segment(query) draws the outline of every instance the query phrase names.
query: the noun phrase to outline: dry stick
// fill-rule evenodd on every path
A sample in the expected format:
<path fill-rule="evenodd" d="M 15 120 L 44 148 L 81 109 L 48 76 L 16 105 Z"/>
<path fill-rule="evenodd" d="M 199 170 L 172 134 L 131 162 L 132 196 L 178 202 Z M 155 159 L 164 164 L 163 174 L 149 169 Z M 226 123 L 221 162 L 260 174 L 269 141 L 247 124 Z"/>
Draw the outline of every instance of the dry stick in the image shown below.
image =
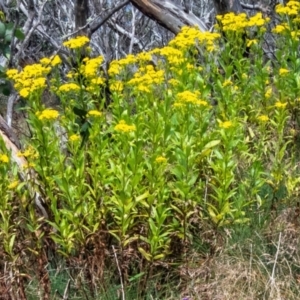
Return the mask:
<path fill-rule="evenodd" d="M 28 169 L 23 168 L 28 165 L 27 160 L 23 157 L 18 156 L 18 152 L 20 151 L 20 145 L 19 141 L 12 130 L 7 124 L 0 114 L 0 137 L 3 141 L 7 150 L 11 152 L 11 158 L 18 166 L 19 170 L 19 174 L 23 181 L 27 182 L 27 186 L 30 194 L 34 199 L 35 205 L 40 211 L 44 218 L 49 219 L 49 216 L 46 210 L 44 205 L 44 201 L 40 193 L 36 190 L 36 186 L 39 186 L 39 183 L 37 179 L 37 175 L 34 170 Z"/>
<path fill-rule="evenodd" d="M 250 247 L 250 264 L 249 268 L 250 278 L 252 277 L 251 275 L 252 271 L 252 267 L 253 253 L 253 249 L 252 249 L 253 247 L 251 242 Z M 248 280 L 248 288 L 250 292 L 250 288 L 251 280 Z"/>
<path fill-rule="evenodd" d="M 272 271 L 271 277 L 269 281 L 271 286 L 271 293 L 273 289 L 273 287 L 275 284 L 275 271 L 277 263 L 280 246 L 281 240 L 281 235 L 282 233 L 280 232 L 278 240 L 277 250 L 276 252 L 275 259 Z"/>
<path fill-rule="evenodd" d="M 125 296 L 124 287 L 123 283 L 122 274 L 119 264 L 116 253 L 114 246 L 112 244 L 112 247 L 114 255 L 116 262 L 120 277 L 121 287 L 122 296 L 122 300 L 125 300 Z"/>
<path fill-rule="evenodd" d="M 71 280 L 69 279 L 65 288 L 63 296 L 63 300 L 67 300 L 68 298 L 68 294 L 70 283 Z"/>

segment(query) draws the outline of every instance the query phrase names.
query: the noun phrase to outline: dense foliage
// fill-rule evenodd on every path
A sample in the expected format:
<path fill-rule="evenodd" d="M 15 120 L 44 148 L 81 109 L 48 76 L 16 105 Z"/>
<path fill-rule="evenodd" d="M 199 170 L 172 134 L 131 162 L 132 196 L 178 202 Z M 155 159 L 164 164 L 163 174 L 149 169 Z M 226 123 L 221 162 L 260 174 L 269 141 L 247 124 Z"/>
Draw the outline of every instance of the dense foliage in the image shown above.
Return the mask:
<path fill-rule="evenodd" d="M 41 283 L 45 299 L 51 292 L 50 266 L 64 260 L 74 278 L 83 270 L 84 278 L 95 288 L 113 263 L 119 265 L 115 272 L 123 287 L 133 280 L 139 280 L 142 293 L 146 291 L 148 281 L 155 273 L 179 265 L 188 268 L 195 239 L 206 245 L 202 257 L 213 256 L 224 243 L 224 232 L 234 232 L 241 228 L 265 228 L 285 208 L 296 208 L 300 181 L 298 163 L 300 81 L 299 36 L 299 1 L 290 1 L 286 7 L 279 5 L 276 9 L 282 21 L 272 31 L 277 34 L 275 59 L 269 60 L 263 52 L 265 29 L 269 21 L 259 13 L 252 17 L 230 14 L 219 17 L 215 32 L 201 32 L 196 28 L 184 28 L 166 47 L 126 57 L 110 64 L 108 81 L 101 70 L 103 57 L 81 57 L 89 52 L 88 38 L 80 36 L 63 44 L 72 51 L 77 67 L 62 75 L 60 56 L 41 59 L 39 63 L 27 66 L 22 70 L 12 69 L 7 71 L 7 75 L 26 102 L 27 125 L 31 138 L 23 141 L 27 146 L 17 155 L 27 161 L 20 171 L 2 142 L 0 160 L 0 203 L 1 269 L 12 294 L 25 295 L 26 278 L 34 277 Z M 60 99 L 60 109 L 45 107 L 42 98 L 46 88 Z M 41 195 L 47 216 L 41 217 L 34 202 L 35 192 Z M 11 271 L 16 279 L 10 278 Z"/>

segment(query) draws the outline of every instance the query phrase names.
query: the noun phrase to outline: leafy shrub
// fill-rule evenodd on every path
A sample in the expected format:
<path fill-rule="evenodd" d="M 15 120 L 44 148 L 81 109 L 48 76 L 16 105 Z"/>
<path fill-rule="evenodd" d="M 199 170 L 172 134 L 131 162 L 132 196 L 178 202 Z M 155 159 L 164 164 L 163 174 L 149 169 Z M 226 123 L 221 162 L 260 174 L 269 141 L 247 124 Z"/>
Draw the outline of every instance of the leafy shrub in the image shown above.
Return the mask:
<path fill-rule="evenodd" d="M 183 28 L 180 34 L 165 47 L 111 62 L 108 83 L 101 71 L 102 57 L 80 59 L 82 51 L 87 48 L 89 40 L 85 37 L 78 37 L 65 43 L 77 60 L 78 67 L 62 77 L 59 71 L 61 63 L 59 56 L 42 59 L 39 63 L 25 67 L 23 71 L 9 70 L 7 74 L 22 97 L 26 99 L 27 122 L 32 136 L 18 155 L 28 161 L 21 172 L 29 174 L 23 182 L 18 182 L 16 165 L 3 145 L 0 160 L 1 217 L 0 230 L 3 242 L 2 255 L 13 270 L 31 272 L 37 268 L 46 294 L 50 284 L 45 278 L 45 269 L 50 255 L 64 257 L 69 265 L 83 268 L 88 276 L 101 278 L 106 265 L 115 260 L 119 263 L 122 282 L 127 283 L 132 275 L 141 274 L 146 282 L 156 269 L 169 263 L 187 262 L 193 239 L 201 237 L 206 228 L 213 229 L 214 235 L 210 239 L 211 253 L 215 247 L 215 237 L 225 229 L 232 230 L 238 226 L 265 226 L 270 215 L 285 206 L 293 206 L 299 185 L 296 142 L 299 137 L 299 121 L 297 117 L 300 86 L 299 73 L 300 61 L 295 50 L 299 48 L 299 39 L 295 38 L 299 21 L 294 15 L 289 16 L 282 32 L 274 27 L 274 32 L 279 35 L 276 53 L 277 61 L 267 61 L 262 50 L 267 19 L 258 14 L 252 17 L 230 15 L 219 17 L 218 30 L 223 33 L 202 33 L 196 28 Z M 61 99 L 60 110 L 46 108 L 41 101 L 43 91 L 47 88 Z M 35 210 L 32 191 L 40 193 L 49 218 L 39 217 Z M 39 265 L 29 265 L 33 257 L 38 258 Z M 110 100 L 103 92 L 106 86 L 110 91 Z M 246 47 L 250 57 L 245 58 Z M 256 39 L 249 38 L 256 32 Z"/>

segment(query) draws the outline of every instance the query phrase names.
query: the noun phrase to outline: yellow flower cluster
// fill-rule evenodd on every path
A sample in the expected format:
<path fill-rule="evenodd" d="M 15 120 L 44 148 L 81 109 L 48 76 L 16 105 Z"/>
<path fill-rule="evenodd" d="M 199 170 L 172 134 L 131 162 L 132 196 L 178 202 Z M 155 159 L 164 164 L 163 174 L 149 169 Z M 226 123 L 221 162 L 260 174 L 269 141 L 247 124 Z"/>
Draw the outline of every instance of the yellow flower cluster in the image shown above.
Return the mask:
<path fill-rule="evenodd" d="M 112 92 L 116 92 L 121 93 L 123 91 L 124 87 L 124 85 L 122 81 L 110 81 L 109 85 L 110 83 L 109 90 Z"/>
<path fill-rule="evenodd" d="M 160 164 L 165 163 L 167 162 L 167 159 L 163 156 L 159 156 L 154 160 L 158 163 L 162 163 Z"/>
<path fill-rule="evenodd" d="M 273 33 L 280 34 L 285 32 L 290 29 L 289 28 L 289 27 L 286 23 L 283 23 L 276 25 L 272 30 Z"/>
<path fill-rule="evenodd" d="M 213 51 L 215 47 L 214 42 L 222 36 L 218 33 L 206 32 L 201 32 L 198 27 L 192 27 L 184 26 L 181 30 L 179 34 L 169 43 L 170 46 L 181 50 L 189 48 L 194 45 L 195 45 L 196 40 L 199 44 L 203 44 L 206 45 L 206 49 L 209 51 Z"/>
<path fill-rule="evenodd" d="M 285 5 L 287 6 L 281 5 L 283 4 L 278 4 L 276 7 L 276 13 L 281 14 L 285 14 L 291 16 L 298 16 L 300 11 L 300 2 L 298 1 L 290 1 Z"/>
<path fill-rule="evenodd" d="M 12 181 L 8 186 L 8 189 L 14 189 L 18 186 L 19 182 L 18 180 L 16 180 Z"/>
<path fill-rule="evenodd" d="M 69 137 L 69 141 L 74 142 L 80 140 L 80 135 L 76 134 L 74 134 Z"/>
<path fill-rule="evenodd" d="M 86 114 L 89 116 L 97 117 L 101 117 L 102 116 L 102 112 L 95 110 L 91 110 Z"/>
<path fill-rule="evenodd" d="M 267 122 L 269 119 L 270 118 L 266 115 L 260 115 L 258 118 L 259 121 L 263 122 Z"/>
<path fill-rule="evenodd" d="M 37 112 L 36 115 L 37 116 L 39 120 L 53 120 L 57 119 L 59 115 L 58 111 L 57 111 L 53 109 L 46 109 L 41 112 Z"/>
<path fill-rule="evenodd" d="M 198 92 L 192 93 L 194 92 L 188 91 L 183 91 L 185 92 L 178 93 L 176 96 L 176 102 L 174 103 L 174 107 L 183 107 L 188 104 L 192 104 L 206 107 L 209 106 L 207 102 L 207 101 L 199 99 L 200 97 L 200 93 Z"/>
<path fill-rule="evenodd" d="M 73 83 L 67 83 L 65 84 L 64 84 L 59 87 L 59 91 L 62 92 L 66 92 L 79 91 L 80 89 L 80 88 L 77 84 Z"/>
<path fill-rule="evenodd" d="M 43 90 L 46 86 L 46 77 L 52 69 L 49 67 L 45 67 L 41 64 L 33 64 L 31 65 L 27 65 L 23 70 L 19 72 L 19 71 L 15 69 L 11 69 L 6 72 L 7 78 L 14 80 L 14 87 L 18 90 L 20 95 L 25 98 L 29 97 L 33 92 Z"/>
<path fill-rule="evenodd" d="M 83 64 L 81 67 L 81 74 L 82 74 L 87 78 L 94 78 L 98 76 L 99 76 L 99 68 L 103 62 L 103 57 L 101 56 L 98 57 L 89 59 L 90 58 L 86 58 L 83 60 Z"/>
<path fill-rule="evenodd" d="M 225 129 L 229 128 L 233 126 L 233 123 L 230 121 L 225 121 L 223 122 L 218 120 L 219 124 L 219 127 Z"/>
<path fill-rule="evenodd" d="M 125 124 L 127 123 L 123 120 L 120 120 L 118 124 L 114 127 L 115 130 L 120 132 L 127 133 L 135 131 L 136 129 L 135 125 L 131 125 Z"/>
<path fill-rule="evenodd" d="M 82 47 L 89 43 L 89 38 L 85 36 L 77 36 L 76 38 L 70 39 L 70 40 L 63 43 L 64 46 L 71 49 L 77 49 Z"/>
<path fill-rule="evenodd" d="M 287 75 L 285 74 L 289 73 L 289 70 L 284 68 L 280 68 L 279 71 L 279 75 L 282 76 Z"/>
<path fill-rule="evenodd" d="M 51 66 L 55 67 L 56 66 L 62 63 L 62 62 L 61 58 L 57 55 L 53 56 L 50 57 L 50 62 Z"/>
<path fill-rule="evenodd" d="M 30 145 L 27 149 L 22 152 L 23 151 L 19 151 L 17 154 L 18 157 L 22 157 L 31 158 L 38 158 L 39 156 L 38 152 L 31 146 Z"/>
<path fill-rule="evenodd" d="M 285 108 L 287 106 L 287 102 L 284 102 L 278 101 L 275 103 L 275 107 L 278 108 Z"/>
<path fill-rule="evenodd" d="M 0 154 L 0 162 L 5 163 L 9 163 L 9 157 L 5 154 Z"/>
<path fill-rule="evenodd" d="M 133 64 L 137 62 L 137 58 L 135 56 L 130 54 L 131 55 L 128 55 L 124 58 L 119 60 L 115 60 L 111 62 L 109 67 L 108 72 L 109 76 L 114 76 L 119 75 L 124 68 L 128 65 Z"/>
<path fill-rule="evenodd" d="M 129 81 L 128 80 L 128 84 L 136 87 L 138 91 L 149 93 L 151 90 L 151 86 L 154 84 L 160 84 L 165 81 L 164 80 L 164 70 L 160 70 L 156 71 L 153 66 L 154 65 L 146 65 L 148 66 L 142 67 L 134 74 L 134 78 Z"/>
<path fill-rule="evenodd" d="M 136 55 L 136 60 L 140 62 L 148 62 L 152 60 L 152 56 L 151 53 L 147 52 L 142 52 Z"/>
<path fill-rule="evenodd" d="M 177 66 L 182 64 L 185 60 L 184 56 L 183 51 L 180 50 L 173 47 L 167 46 L 161 49 L 155 49 L 151 52 L 154 54 L 158 54 L 166 58 L 169 64 L 173 66 Z M 194 45 L 194 42 L 193 43 Z"/>
<path fill-rule="evenodd" d="M 265 94 L 265 98 L 269 99 L 270 97 L 271 99 L 272 91 L 272 87 L 268 87 L 266 90 Z"/>
<path fill-rule="evenodd" d="M 245 13 L 242 13 L 237 15 L 233 13 L 229 13 L 224 15 L 221 15 L 217 16 L 217 20 L 221 23 L 222 27 L 222 30 L 227 31 L 243 32 L 246 28 L 251 27 L 258 26 L 256 27 L 261 27 L 270 21 L 270 19 L 268 18 L 263 18 L 262 14 L 260 12 L 255 15 L 249 18 L 247 16 Z"/>

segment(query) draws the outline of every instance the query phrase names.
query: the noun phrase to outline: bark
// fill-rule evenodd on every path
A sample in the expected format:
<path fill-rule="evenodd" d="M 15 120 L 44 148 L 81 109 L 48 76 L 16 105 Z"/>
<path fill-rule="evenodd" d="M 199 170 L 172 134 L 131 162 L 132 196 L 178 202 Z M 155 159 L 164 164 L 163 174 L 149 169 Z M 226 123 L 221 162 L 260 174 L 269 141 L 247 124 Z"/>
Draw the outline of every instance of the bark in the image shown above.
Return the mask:
<path fill-rule="evenodd" d="M 243 11 L 243 9 L 239 0 L 213 0 L 216 11 L 217 16 L 218 15 L 222 15 L 231 12 L 237 13 L 242 13 Z"/>
<path fill-rule="evenodd" d="M 84 26 L 87 24 L 87 20 L 89 16 L 88 1 L 89 0 L 76 0 L 75 13 L 75 30 L 78 30 L 78 34 L 81 35 L 87 35 L 87 27 Z"/>
<path fill-rule="evenodd" d="M 156 21 L 165 28 L 176 34 L 180 31 L 181 27 L 185 25 L 191 26 L 198 25 L 201 31 L 206 31 L 207 27 L 205 23 L 191 12 L 186 12 L 186 9 L 179 5 L 174 4 L 172 0 L 131 0 L 131 3 L 140 10 L 143 14 Z"/>
<path fill-rule="evenodd" d="M 34 200 L 36 206 L 44 218 L 48 219 L 49 215 L 47 211 L 46 205 L 40 193 L 36 191 L 36 186 L 40 186 L 37 180 L 37 175 L 34 171 L 29 169 L 25 167 L 28 163 L 25 157 L 17 155 L 20 150 L 20 143 L 18 139 L 11 128 L 7 124 L 0 114 L 0 137 L 3 141 L 7 150 L 11 152 L 11 159 L 18 165 L 20 177 L 27 183 L 27 187 L 31 196 Z"/>

